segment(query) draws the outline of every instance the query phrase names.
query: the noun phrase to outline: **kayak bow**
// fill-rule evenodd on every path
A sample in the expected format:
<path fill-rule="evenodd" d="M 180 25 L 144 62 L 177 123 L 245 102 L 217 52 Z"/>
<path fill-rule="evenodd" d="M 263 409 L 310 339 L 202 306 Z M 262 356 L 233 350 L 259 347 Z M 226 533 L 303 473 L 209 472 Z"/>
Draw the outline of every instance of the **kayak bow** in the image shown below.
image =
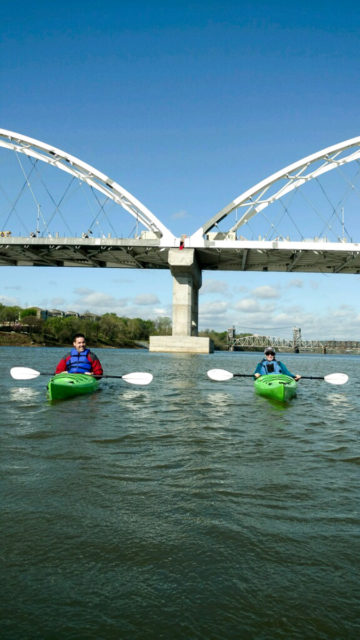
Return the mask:
<path fill-rule="evenodd" d="M 98 380 L 93 376 L 79 373 L 73 374 L 65 372 L 56 375 L 51 378 L 47 386 L 48 396 L 50 400 L 61 400 L 80 395 L 92 393 L 98 389 Z"/>
<path fill-rule="evenodd" d="M 272 374 L 261 376 L 254 381 L 254 386 L 255 390 L 259 395 L 282 402 L 286 402 L 296 395 L 297 385 L 294 379 L 283 374 Z"/>

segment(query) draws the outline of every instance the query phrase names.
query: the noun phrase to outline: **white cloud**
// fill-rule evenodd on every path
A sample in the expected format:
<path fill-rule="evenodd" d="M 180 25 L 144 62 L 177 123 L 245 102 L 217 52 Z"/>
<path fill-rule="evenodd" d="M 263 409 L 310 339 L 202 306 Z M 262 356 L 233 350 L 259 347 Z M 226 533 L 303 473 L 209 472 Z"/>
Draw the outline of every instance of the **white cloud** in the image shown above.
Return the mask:
<path fill-rule="evenodd" d="M 108 294 L 103 293 L 99 292 L 93 292 L 86 295 L 82 296 L 81 303 L 93 306 L 100 306 L 102 307 L 107 306 L 111 307 L 118 306 L 120 302 L 123 306 L 127 304 L 127 300 L 125 299 L 120 300 Z"/>
<path fill-rule="evenodd" d="M 293 304 L 295 305 L 290 305 L 285 307 L 286 312 L 289 317 L 293 317 L 299 314 L 304 312 L 304 309 L 299 305 Z"/>
<path fill-rule="evenodd" d="M 154 317 L 161 316 L 171 317 L 171 308 L 162 307 L 164 308 L 158 307 L 160 308 L 154 308 L 153 310 L 153 314 L 156 316 Z"/>
<path fill-rule="evenodd" d="M 219 280 L 206 280 L 203 284 L 200 290 L 200 295 L 214 294 L 224 294 L 224 295 L 228 293 L 228 285 L 226 282 Z"/>
<path fill-rule="evenodd" d="M 133 302 L 136 304 L 143 306 L 153 305 L 154 304 L 159 303 L 159 301 L 158 297 L 154 294 L 148 293 L 150 294 L 140 294 L 135 297 Z"/>
<path fill-rule="evenodd" d="M 293 279 L 295 280 L 291 280 L 288 284 L 288 288 L 301 288 L 305 285 L 303 285 L 303 281 L 299 279 Z"/>
<path fill-rule="evenodd" d="M 237 302 L 234 306 L 236 310 L 245 312 L 246 313 L 254 313 L 258 312 L 262 310 L 262 308 L 258 301 L 255 300 L 251 298 L 243 298 L 243 299 Z"/>
<path fill-rule="evenodd" d="M 265 299 L 270 299 L 279 298 L 279 294 L 278 290 L 273 287 L 269 286 L 262 286 L 255 288 L 252 292 L 253 295 L 258 298 Z"/>
<path fill-rule="evenodd" d="M 80 312 L 89 310 L 90 311 L 101 315 L 105 313 L 112 312 L 122 315 L 124 307 L 128 306 L 128 299 L 126 298 L 120 299 L 105 293 L 82 289 L 77 289 L 79 297 L 70 303 L 71 308 Z"/>
<path fill-rule="evenodd" d="M 61 297 L 53 297 L 55 298 L 51 298 L 50 302 L 53 307 L 61 306 L 66 304 L 66 302 L 65 298 Z"/>
<path fill-rule="evenodd" d="M 112 281 L 113 283 L 118 284 L 118 283 L 123 284 L 130 284 L 134 282 L 134 280 L 129 278 L 123 278 L 119 277 L 121 278 L 113 278 Z"/>
<path fill-rule="evenodd" d="M 336 308 L 321 314 L 316 314 L 300 308 L 283 311 L 279 311 L 275 308 L 263 308 L 253 300 L 240 301 L 240 307 L 229 308 L 226 304 L 218 308 L 208 306 L 203 310 L 204 305 L 200 305 L 200 329 L 210 328 L 220 332 L 234 325 L 238 333 L 245 331 L 288 339 L 292 337 L 293 328 L 297 327 L 301 329 L 303 340 L 328 340 L 332 339 L 343 340 L 356 339 L 357 335 L 356 326 L 360 321 L 360 315 L 353 309 Z"/>
<path fill-rule="evenodd" d="M 80 296 L 84 296 L 90 294 L 94 292 L 94 291 L 95 290 L 84 287 L 79 287 L 74 289 L 74 293 Z"/>
<path fill-rule="evenodd" d="M 227 310 L 228 306 L 226 302 L 218 300 L 210 303 L 206 303 L 201 305 L 199 310 L 199 314 L 201 317 L 216 316 L 223 315 Z"/>
<path fill-rule="evenodd" d="M 354 310 L 350 305 L 342 304 L 336 309 L 335 309 L 333 313 L 334 317 L 339 318 L 343 318 L 347 319 L 349 316 L 353 316 L 354 312 Z"/>
<path fill-rule="evenodd" d="M 180 210 L 176 212 L 174 212 L 171 216 L 171 218 L 175 220 L 178 219 L 183 219 L 188 217 L 189 215 L 187 211 L 185 210 Z"/>
<path fill-rule="evenodd" d="M 6 306 L 22 306 L 16 298 L 12 298 L 5 296 L 0 296 L 0 303 Z"/>
<path fill-rule="evenodd" d="M 249 287 L 248 287 L 241 285 L 237 285 L 234 287 L 234 291 L 238 293 L 244 293 L 248 291 L 249 291 Z"/>
<path fill-rule="evenodd" d="M 143 319 L 155 319 L 159 317 L 171 317 L 171 307 L 157 307 L 147 306 L 145 309 L 144 306 L 139 306 L 133 305 L 129 302 L 128 306 L 126 308 L 125 313 L 124 310 L 115 311 L 120 315 L 125 315 L 128 317 L 139 317 Z"/>
<path fill-rule="evenodd" d="M 295 326 L 294 321 L 294 314 L 292 313 L 290 314 L 285 312 L 281 312 L 279 313 L 275 313 L 272 317 L 272 322 L 276 324 L 276 325 L 289 326 Z"/>

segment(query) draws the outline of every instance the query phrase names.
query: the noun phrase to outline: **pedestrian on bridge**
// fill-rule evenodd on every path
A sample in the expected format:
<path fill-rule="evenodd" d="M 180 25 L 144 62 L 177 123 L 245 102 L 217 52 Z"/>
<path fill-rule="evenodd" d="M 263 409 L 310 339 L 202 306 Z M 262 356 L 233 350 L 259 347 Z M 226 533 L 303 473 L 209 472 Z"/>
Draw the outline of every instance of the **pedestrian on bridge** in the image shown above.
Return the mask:
<path fill-rule="evenodd" d="M 275 349 L 270 346 L 265 348 L 264 353 L 264 357 L 262 361 L 257 364 L 254 374 L 254 377 L 257 378 L 263 375 L 274 374 L 283 374 L 293 378 L 297 381 L 302 377 L 300 375 L 291 373 L 287 368 L 284 363 L 276 360 L 276 354 Z"/>

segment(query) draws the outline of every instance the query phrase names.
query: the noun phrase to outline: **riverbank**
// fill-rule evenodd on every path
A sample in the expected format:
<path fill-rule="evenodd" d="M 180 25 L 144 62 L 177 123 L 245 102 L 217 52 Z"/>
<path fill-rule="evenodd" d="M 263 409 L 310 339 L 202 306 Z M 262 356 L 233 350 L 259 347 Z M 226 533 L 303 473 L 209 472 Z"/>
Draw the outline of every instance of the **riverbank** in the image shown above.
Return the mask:
<path fill-rule="evenodd" d="M 17 332 L 8 332 L 0 331 L 0 346 L 12 347 L 59 347 L 68 348 L 70 343 L 38 342 L 31 335 Z M 104 349 L 122 348 L 138 350 L 148 350 L 148 343 L 145 341 L 135 341 L 118 344 L 106 344 L 102 342 L 91 341 L 91 348 L 106 348 Z M 305 351 L 300 351 L 300 353 L 316 354 L 323 355 L 360 355 L 359 349 L 327 349 L 326 354 L 322 353 L 319 349 L 312 350 L 308 349 Z M 294 353 L 291 349 L 282 349 L 281 352 L 289 355 Z M 262 349 L 249 349 L 246 351 L 262 352 Z M 245 352 L 245 349 L 237 352 L 240 353 Z"/>
<path fill-rule="evenodd" d="M 14 346 L 35 347 L 68 347 L 69 343 L 53 342 L 38 342 L 32 335 L 25 333 L 21 333 L 13 331 L 11 332 L 0 331 L 0 346 L 5 346 L 10 347 Z M 106 344 L 101 342 L 91 341 L 91 348 L 128 348 L 137 350 L 138 349 L 148 349 L 148 346 L 146 342 L 134 341 L 127 341 L 126 343 L 116 344 Z"/>
<path fill-rule="evenodd" d="M 28 334 L 24 334 L 13 332 L 0 332 L 0 346 L 46 346 L 43 344 L 37 343 L 37 344 L 33 342 L 32 338 Z"/>

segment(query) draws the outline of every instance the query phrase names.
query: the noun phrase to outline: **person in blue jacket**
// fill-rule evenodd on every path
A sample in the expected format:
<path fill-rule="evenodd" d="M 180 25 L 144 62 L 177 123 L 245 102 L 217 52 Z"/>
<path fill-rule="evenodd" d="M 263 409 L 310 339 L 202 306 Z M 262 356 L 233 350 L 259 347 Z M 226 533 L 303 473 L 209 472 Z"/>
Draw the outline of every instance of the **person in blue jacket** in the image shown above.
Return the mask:
<path fill-rule="evenodd" d="M 267 347 L 264 351 L 264 357 L 262 361 L 257 364 L 254 374 L 254 377 L 257 378 L 263 375 L 273 374 L 277 374 L 281 373 L 291 377 L 298 381 L 301 377 L 300 375 L 291 373 L 284 364 L 280 361 L 276 361 L 276 354 L 275 350 L 271 347 Z"/>

